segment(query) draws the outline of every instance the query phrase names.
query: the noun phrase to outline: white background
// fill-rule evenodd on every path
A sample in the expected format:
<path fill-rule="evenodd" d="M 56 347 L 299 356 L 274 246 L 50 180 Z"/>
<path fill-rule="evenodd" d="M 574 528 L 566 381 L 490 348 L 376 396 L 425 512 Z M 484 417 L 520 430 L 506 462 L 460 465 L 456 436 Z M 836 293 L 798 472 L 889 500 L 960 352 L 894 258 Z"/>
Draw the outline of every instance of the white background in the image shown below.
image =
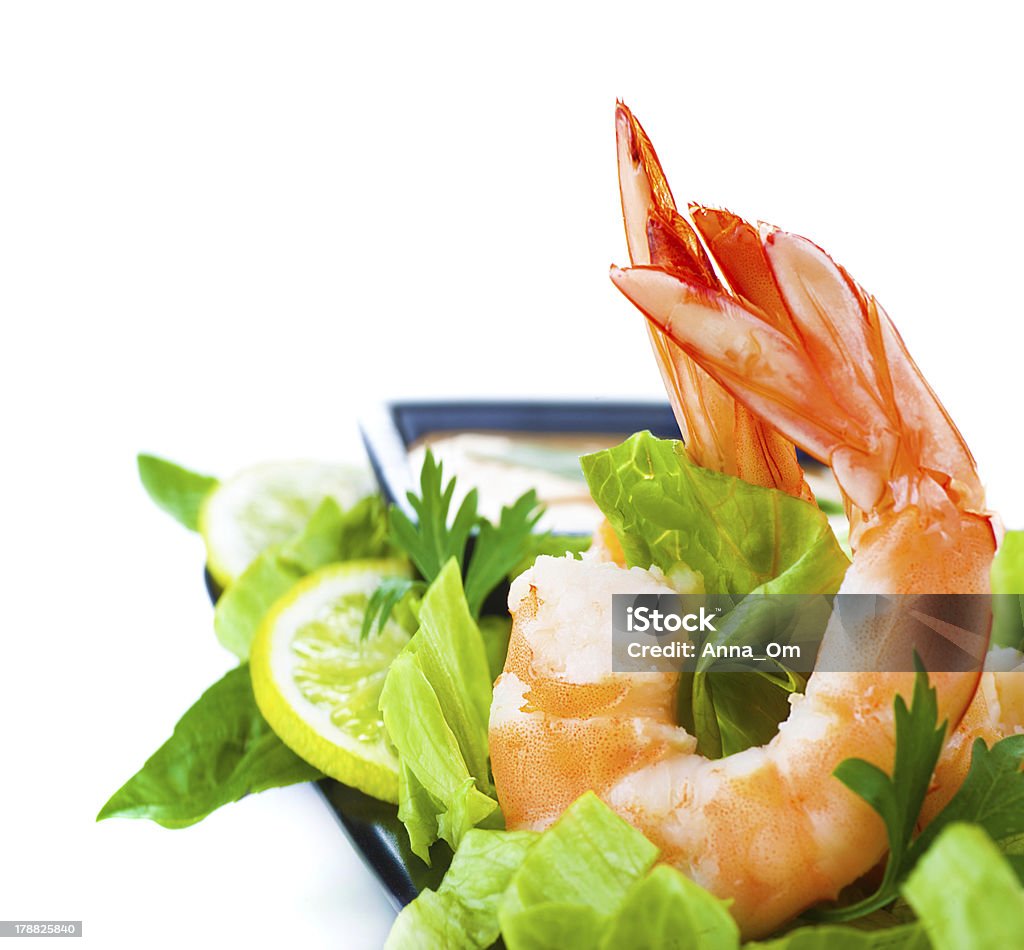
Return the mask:
<path fill-rule="evenodd" d="M 881 299 L 975 451 L 993 506 L 1024 528 L 1020 410 L 1024 307 L 1016 287 L 1022 267 L 1021 25 L 1014 5 L 741 4 L 563 10 L 556 5 L 228 4 L 5 3 L 0 14 L 0 390 L 3 412 L 0 734 L 0 918 L 84 918 L 88 945 L 378 947 L 392 919 L 388 904 L 310 788 L 272 791 L 223 810 L 192 830 L 169 832 L 144 822 L 92 822 L 104 799 L 166 738 L 179 714 L 232 663 L 213 639 L 199 543 L 149 504 L 135 480 L 134 453 L 151 450 L 220 476 L 256 459 L 358 456 L 354 422 L 361 406 L 395 395 L 569 394 L 654 395 L 661 389 L 638 316 L 607 281 L 607 265 L 625 260 L 615 175 L 612 114 L 616 96 L 627 100 L 652 134 L 679 199 L 720 203 L 815 238 Z"/>

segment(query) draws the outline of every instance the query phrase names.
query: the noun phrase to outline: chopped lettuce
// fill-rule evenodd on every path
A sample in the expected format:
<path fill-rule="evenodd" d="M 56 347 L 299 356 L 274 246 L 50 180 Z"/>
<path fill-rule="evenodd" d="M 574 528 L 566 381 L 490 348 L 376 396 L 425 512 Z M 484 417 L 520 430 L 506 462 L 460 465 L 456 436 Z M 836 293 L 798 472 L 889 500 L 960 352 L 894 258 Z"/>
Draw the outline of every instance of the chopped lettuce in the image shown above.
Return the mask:
<path fill-rule="evenodd" d="M 699 947 L 703 950 L 732 950 L 738 946 L 739 930 L 724 902 L 718 900 L 674 868 L 661 864 L 633 885 L 606 930 L 600 947 L 605 950 L 628 946 L 637 950 L 657 950 L 664 947 L 679 946 Z"/>
<path fill-rule="evenodd" d="M 385 950 L 443 950 L 461 947 L 483 950 L 496 941 L 499 935 L 498 907 L 509 882 L 539 835 L 529 831 L 509 832 L 472 829 L 465 836 L 438 890 L 425 890 L 399 914 L 385 944 Z"/>
<path fill-rule="evenodd" d="M 242 660 L 247 659 L 252 641 L 261 622 L 273 604 L 306 575 L 331 563 L 352 559 L 384 557 L 389 553 L 385 508 L 377 496 L 368 496 L 346 511 L 342 511 L 335 500 L 328 497 L 322 501 L 302 530 L 291 540 L 264 550 L 219 598 L 214 612 L 214 629 L 220 642 Z"/>
<path fill-rule="evenodd" d="M 502 674 L 507 655 L 512 623 L 509 615 L 485 615 L 479 619 L 478 624 L 484 643 L 492 683 Z"/>
<path fill-rule="evenodd" d="M 425 891 L 400 916 L 387 946 L 393 950 L 408 948 L 485 948 L 500 936 L 509 950 L 546 950 L 570 946 L 584 950 L 673 946 L 739 950 L 740 936 L 727 905 L 669 866 L 655 866 L 659 851 L 647 838 L 609 809 L 592 793 L 585 793 L 544 833 L 468 831 L 438 892 Z M 773 939 L 742 944 L 748 950 L 942 950 L 1024 946 L 1024 890 L 1012 867 L 982 827 L 955 822 L 946 825 L 917 863 L 902 889 L 910 905 L 902 915 L 877 912 L 854 925 L 801 926 Z M 920 708 L 918 725 L 926 721 L 929 703 L 923 676 L 902 733 L 906 739 L 915 707 Z M 1009 840 L 1009 851 L 1022 847 L 1019 837 Z M 919 919 L 908 918 L 911 907 Z"/>
<path fill-rule="evenodd" d="M 620 947 L 700 946 L 713 950 L 738 950 L 739 933 L 726 905 L 675 870 L 664 865 L 651 870 L 659 851 L 647 838 L 604 805 L 592 792 L 581 797 L 544 834 L 474 830 L 467 833 L 438 892 L 425 891 L 400 914 L 386 946 L 389 950 L 488 947 L 500 936 L 509 950 L 574 947 L 580 950 L 615 950 Z"/>
<path fill-rule="evenodd" d="M 608 519 L 620 541 L 629 566 L 658 566 L 669 576 L 680 563 L 702 574 L 707 593 L 745 595 L 753 592 L 803 594 L 836 592 L 849 563 L 836 541 L 824 513 L 814 505 L 773 489 L 752 485 L 740 479 L 703 469 L 688 459 L 681 442 L 658 439 L 648 432 L 639 432 L 617 446 L 582 458 L 581 463 L 594 499 Z"/>
<path fill-rule="evenodd" d="M 593 497 L 609 521 L 622 546 L 628 566 L 659 566 L 670 578 L 683 567 L 701 573 L 708 594 L 829 594 L 837 591 L 850 562 L 836 540 L 825 513 L 811 503 L 699 467 L 688 458 L 681 442 L 660 439 L 641 431 L 615 447 L 582 458 L 581 463 Z M 680 690 L 680 723 L 698 739 L 698 750 L 708 757 L 721 757 L 770 740 L 789 711 L 788 695 L 803 684 L 783 669 L 745 674 L 699 669 L 685 678 Z M 743 644 L 744 626 L 738 624 L 729 633 L 731 643 Z M 757 628 L 756 616 L 746 630 Z"/>
<path fill-rule="evenodd" d="M 647 838 L 604 805 L 592 792 L 579 798 L 535 844 L 512 879 L 498 910 L 502 934 L 509 950 L 531 950 L 535 948 L 598 947 L 616 909 L 622 903 L 631 886 L 645 875 L 657 858 L 658 850 Z"/>
<path fill-rule="evenodd" d="M 519 930 L 519 916 L 531 910 L 551 903 L 576 905 L 588 909 L 599 919 L 605 919 L 623 899 L 632 884 L 641 878 L 655 862 L 659 850 L 645 836 L 613 812 L 592 793 L 586 793 L 578 799 L 536 843 L 511 881 L 499 911 L 503 934 L 510 946 L 515 945 L 514 936 Z"/>
<path fill-rule="evenodd" d="M 946 827 L 925 854 L 904 886 L 903 893 L 916 912 L 935 950 L 996 950 L 1024 946 L 1024 889 L 992 841 L 981 828 L 964 824 L 954 824 Z"/>
<path fill-rule="evenodd" d="M 466 833 L 498 809 L 490 777 L 487 733 L 492 683 L 484 641 L 468 607 L 457 560 L 451 558 L 425 593 L 420 608 L 420 628 L 403 651 L 392 663 L 381 694 L 380 707 L 388 735 L 399 756 L 399 816 L 408 830 L 412 850 L 429 864 L 429 847 L 440 837 L 456 850 Z"/>
<path fill-rule="evenodd" d="M 774 940 L 744 944 L 744 950 L 932 950 L 932 945 L 920 924 L 905 924 L 880 930 L 862 930 L 847 926 L 830 925 L 800 928 Z"/>

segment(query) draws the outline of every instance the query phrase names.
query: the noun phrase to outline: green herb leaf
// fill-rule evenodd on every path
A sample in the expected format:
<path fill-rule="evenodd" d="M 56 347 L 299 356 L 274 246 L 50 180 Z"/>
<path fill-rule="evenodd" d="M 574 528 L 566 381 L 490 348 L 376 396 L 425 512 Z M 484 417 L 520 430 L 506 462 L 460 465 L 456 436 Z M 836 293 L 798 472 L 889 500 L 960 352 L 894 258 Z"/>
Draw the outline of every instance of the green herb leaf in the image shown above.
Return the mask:
<path fill-rule="evenodd" d="M 991 840 L 981 828 L 964 824 L 948 825 L 924 855 L 904 886 L 903 893 L 916 912 L 935 950 L 996 950 L 1024 946 L 1024 889 Z"/>
<path fill-rule="evenodd" d="M 344 513 L 333 498 L 325 498 L 296 538 L 263 551 L 235 582 L 219 597 L 214 614 L 214 629 L 220 642 L 242 660 L 247 659 L 252 641 L 264 617 L 276 601 L 290 590 L 299 579 L 320 568 L 339 561 L 387 556 L 389 548 L 384 507 L 376 496 L 368 496 Z"/>
<path fill-rule="evenodd" d="M 388 734 L 400 759 L 399 815 L 408 830 L 413 851 L 429 864 L 429 846 L 440 837 L 456 849 L 467 831 L 497 810 L 490 781 L 487 734 L 492 683 L 483 639 L 468 609 L 457 562 L 452 558 L 427 590 L 420 605 L 420 628 L 389 669 L 379 703 Z"/>
<path fill-rule="evenodd" d="M 1024 733 L 1004 738 L 989 749 L 981 739 L 975 739 L 968 775 L 955 795 L 915 841 L 907 861 L 911 866 L 921 858 L 941 832 L 950 825 L 959 822 L 970 822 L 983 828 L 995 842 L 1015 846 L 1024 835 Z"/>
<path fill-rule="evenodd" d="M 912 865 L 909 847 L 917 819 L 945 741 L 946 723 L 938 725 L 937 691 L 928 685 L 928 677 L 918 660 L 912 704 L 909 710 L 902 696 L 897 695 L 894 702 L 895 730 L 895 759 L 891 776 L 873 764 L 860 759 L 846 759 L 835 769 L 835 776 L 870 805 L 885 821 L 889 846 L 889 854 L 883 878 L 876 892 L 863 900 L 846 907 L 816 910 L 813 916 L 826 921 L 844 921 L 863 916 L 888 904 L 898 896 L 898 885 Z"/>
<path fill-rule="evenodd" d="M 391 513 L 391 531 L 394 544 L 407 553 L 427 582 L 433 581 L 451 558 L 455 559 L 461 571 L 464 562 L 466 545 L 471 531 L 477 522 L 477 493 L 475 488 L 467 494 L 449 527 L 448 517 L 455 486 L 455 478 L 443 483 L 443 465 L 435 460 L 432 452 L 428 450 L 421 470 L 419 495 L 409 492 L 407 498 L 418 518 L 414 524 L 401 509 L 393 505 Z"/>
<path fill-rule="evenodd" d="M 424 583 L 408 578 L 394 577 L 384 579 L 369 599 L 364 616 L 360 635 L 362 639 L 366 639 L 376 626 L 377 633 L 383 629 L 396 606 L 410 593 L 423 591 L 425 587 Z"/>
<path fill-rule="evenodd" d="M 487 597 L 502 581 L 528 558 L 532 564 L 540 538 L 532 533 L 543 511 L 533 490 L 525 493 L 510 506 L 503 506 L 497 526 L 477 515 L 477 489 L 467 493 L 449 527 L 449 513 L 456 485 L 455 477 L 444 483 L 442 466 L 428 449 L 420 475 L 420 495 L 408 493 L 407 497 L 418 518 L 415 523 L 399 508 L 391 506 L 391 534 L 394 544 L 408 555 L 428 584 L 434 580 L 449 560 L 454 559 L 464 573 L 466 596 L 473 616 L 478 616 Z M 466 548 L 473 528 L 479 529 L 471 557 L 466 563 Z M 378 602 L 383 609 L 391 602 L 393 594 L 381 594 Z"/>
<path fill-rule="evenodd" d="M 137 458 L 138 471 L 142 484 L 153 501 L 162 509 L 190 530 L 197 531 L 199 510 L 205 497 L 219 483 L 216 478 L 195 473 L 167 460 L 149 454 L 139 454 Z"/>
<path fill-rule="evenodd" d="M 890 903 L 897 896 L 900 882 L 920 863 L 946 828 L 966 821 L 978 826 L 1005 849 L 1013 868 L 1017 868 L 1019 853 L 1024 849 L 1024 735 L 1015 735 L 999 741 L 989 749 L 981 739 L 975 740 L 969 772 L 957 793 L 916 839 L 910 840 L 929 783 L 942 748 L 944 729 L 934 729 L 938 714 L 934 689 L 924 689 L 925 674 L 919 668 L 912 709 L 908 712 L 900 697 L 896 698 L 896 748 L 893 778 L 862 760 L 845 760 L 834 773 L 874 808 L 885 820 L 891 849 L 882 883 L 873 895 L 848 907 L 815 910 L 812 917 L 839 922 L 856 919 Z"/>
<path fill-rule="evenodd" d="M 1022 884 L 1024 884 L 1024 835 L 1020 835 L 1000 842 L 999 846 L 1006 859 L 1017 875 Z"/>
<path fill-rule="evenodd" d="M 423 890 L 398 916 L 385 944 L 385 950 L 448 950 L 452 948 L 483 950 L 493 944 L 499 936 L 498 909 L 503 893 L 529 850 L 540 836 L 528 831 L 508 832 L 473 829 L 467 832 L 438 890 Z"/>
<path fill-rule="evenodd" d="M 486 520 L 481 522 L 465 579 L 466 598 L 472 615 L 478 616 L 485 599 L 490 593 L 522 559 L 536 525 L 543 512 L 534 490 L 529 490 L 512 505 L 502 507 L 497 527 Z"/>
<path fill-rule="evenodd" d="M 779 723 L 786 719 L 790 710 L 789 696 L 806 688 L 806 677 L 789 670 L 776 660 L 767 661 L 761 671 L 742 671 L 729 668 L 729 662 L 701 656 L 697 661 L 695 672 L 684 674 L 679 691 L 679 723 L 698 739 L 698 752 L 712 758 L 726 756 L 753 746 L 765 745 L 777 732 Z M 823 635 L 832 613 L 831 599 L 825 596 L 809 597 L 773 596 L 758 594 L 743 599 L 723 617 L 706 642 L 715 647 L 762 646 L 764 630 L 773 629 L 775 642 L 804 646 L 803 638 Z"/>
<path fill-rule="evenodd" d="M 238 666 L 209 688 L 178 722 L 171 737 L 103 807 L 96 820 L 114 817 L 148 818 L 167 828 L 180 828 L 192 825 L 223 805 L 259 791 L 323 777 L 282 743 L 260 714 L 253 697 L 248 665 Z"/>
<path fill-rule="evenodd" d="M 698 736 L 699 753 L 710 758 L 721 758 L 751 747 L 765 745 L 778 731 L 779 723 L 786 719 L 790 711 L 789 695 L 804 690 L 805 677 L 780 668 L 778 673 L 735 671 L 713 671 L 682 674 L 678 695 L 678 722 L 692 735 Z"/>

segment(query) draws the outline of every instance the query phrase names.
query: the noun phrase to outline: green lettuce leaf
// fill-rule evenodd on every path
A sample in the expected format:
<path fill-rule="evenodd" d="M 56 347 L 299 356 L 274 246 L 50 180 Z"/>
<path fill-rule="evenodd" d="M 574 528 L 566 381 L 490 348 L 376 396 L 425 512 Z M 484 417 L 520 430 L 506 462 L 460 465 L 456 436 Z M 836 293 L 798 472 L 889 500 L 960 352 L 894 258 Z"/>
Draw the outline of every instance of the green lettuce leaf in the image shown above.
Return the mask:
<path fill-rule="evenodd" d="M 658 849 L 642 834 L 605 806 L 592 792 L 580 797 L 531 848 L 507 889 L 499 909 L 501 931 L 509 950 L 549 947 L 597 947 L 613 912 L 622 902 L 631 886 L 645 875 L 657 857 Z"/>
<path fill-rule="evenodd" d="M 903 893 L 916 912 L 935 950 L 997 950 L 1024 946 L 1024 888 L 991 840 L 981 828 L 964 824 L 952 824 L 943 831 L 924 855 L 904 886 Z"/>
<path fill-rule="evenodd" d="M 1008 531 L 1000 545 L 992 565 L 991 576 L 993 599 L 993 621 L 991 641 L 993 647 L 1009 647 L 1024 651 L 1024 531 Z"/>
<path fill-rule="evenodd" d="M 499 935 L 498 910 L 501 899 L 513 876 L 539 835 L 528 831 L 509 832 L 472 829 L 465 836 L 438 891 L 425 890 L 399 914 L 385 944 L 385 950 L 448 950 L 452 948 L 469 948 L 483 950 L 495 942 Z"/>
<path fill-rule="evenodd" d="M 616 447 L 581 458 L 581 464 L 593 497 L 615 530 L 630 566 L 658 566 L 670 576 L 680 563 L 702 574 L 707 593 L 747 595 L 753 592 L 803 594 L 836 592 L 850 562 L 839 548 L 825 515 L 816 506 L 778 491 L 755 486 L 737 478 L 703 469 L 688 459 L 681 442 L 657 439 L 648 432 L 640 432 Z"/>
<path fill-rule="evenodd" d="M 162 509 L 190 530 L 197 531 L 199 510 L 205 497 L 218 483 L 218 479 L 190 471 L 167 460 L 149 454 L 138 454 L 137 463 L 140 480 L 152 500 Z"/>
<path fill-rule="evenodd" d="M 490 779 L 487 732 L 492 683 L 484 641 L 466 602 L 458 562 L 452 557 L 427 590 L 420 606 L 420 628 L 403 651 L 391 664 L 381 696 L 380 707 L 387 732 L 400 760 L 399 816 L 406 825 L 413 851 L 429 864 L 429 846 L 441 837 L 456 851 L 466 832 L 498 809 Z"/>
<path fill-rule="evenodd" d="M 455 736 L 471 773 L 487 783 L 489 758 L 488 745 L 488 724 L 492 694 L 490 674 L 483 640 L 465 597 L 457 564 L 452 559 L 424 595 L 420 610 L 420 627 L 407 649 L 413 656 L 439 700 L 445 717 Z"/>
<path fill-rule="evenodd" d="M 483 639 L 488 662 L 489 671 L 492 682 L 502 673 L 507 656 L 512 624 L 511 617 L 506 614 L 502 616 L 494 615 L 485 615 L 479 619 L 478 626 Z"/>
<path fill-rule="evenodd" d="M 699 751 L 708 757 L 717 758 L 767 743 L 778 732 L 778 724 L 789 716 L 791 693 L 804 691 L 807 676 L 789 670 L 777 660 L 768 660 L 759 671 L 716 670 L 720 660 L 700 656 L 693 672 L 684 672 L 679 691 L 679 723 L 699 739 Z M 801 597 L 756 595 L 742 600 L 722 618 L 707 642 L 716 647 L 754 645 L 759 653 L 764 629 L 774 629 L 776 642 L 816 648 L 818 642 L 807 643 L 805 639 L 822 636 L 832 612 L 831 598 L 823 595 L 810 598 Z"/>
<path fill-rule="evenodd" d="M 728 910 L 726 902 L 720 901 L 672 867 L 661 864 L 633 885 L 607 928 L 601 944 L 602 950 L 613 950 L 627 946 L 636 950 L 657 950 L 664 947 L 679 946 L 699 947 L 703 950 L 735 950 L 739 945 L 739 930 Z"/>
<path fill-rule="evenodd" d="M 678 722 L 692 735 L 697 737 L 700 754 L 710 758 L 718 758 L 765 744 L 778 732 L 779 724 L 788 717 L 790 710 L 789 696 L 794 692 L 802 692 L 806 681 L 802 675 L 786 671 L 775 674 L 741 671 L 709 672 L 682 673 L 678 696 Z"/>
<path fill-rule="evenodd" d="M 167 828 L 182 828 L 198 822 L 219 807 L 265 789 L 318 779 L 322 776 L 281 742 L 260 714 L 254 699 L 247 664 L 235 668 L 208 689 L 178 722 L 171 737 L 120 790 L 115 793 L 99 812 L 97 820 L 114 817 L 148 818 Z"/>
<path fill-rule="evenodd" d="M 425 891 L 400 914 L 386 945 L 389 950 L 488 947 L 500 936 L 508 950 L 573 947 L 582 950 L 614 950 L 618 948 L 705 947 L 709 950 L 739 950 L 739 931 L 726 905 L 671 867 L 653 867 L 659 851 L 647 838 L 604 805 L 592 792 L 581 797 L 544 833 L 468 830 L 437 893 Z"/>
<path fill-rule="evenodd" d="M 443 838 L 455 850 L 465 833 L 497 809 L 497 801 L 478 787 L 477 777 L 470 772 L 456 736 L 447 721 L 437 694 L 412 653 L 403 652 L 392 663 L 381 695 L 380 706 L 389 738 L 399 755 L 399 818 L 406 826 L 412 851 L 427 863 L 431 863 L 430 848 L 435 841 Z"/>
<path fill-rule="evenodd" d="M 830 594 L 836 592 L 850 563 L 836 540 L 825 513 L 811 503 L 696 466 L 686 455 L 681 442 L 659 439 L 643 431 L 614 447 L 580 459 L 593 497 L 613 527 L 630 566 L 659 566 L 670 578 L 683 567 L 700 573 L 708 594 Z M 701 668 L 684 679 L 680 689 L 680 723 L 698 739 L 698 752 L 714 758 L 768 742 L 789 712 L 789 694 L 803 686 L 803 680 L 782 669 L 744 674 Z M 760 628 L 754 616 L 747 625 L 735 624 L 720 637 L 739 646 Z"/>
<path fill-rule="evenodd" d="M 568 947 L 577 950 L 589 950 L 600 947 L 601 938 L 610 917 L 590 905 L 560 901 L 550 901 L 522 909 L 503 926 L 503 936 L 507 950 L 563 950 Z"/>
<path fill-rule="evenodd" d="M 368 496 L 344 513 L 333 498 L 325 498 L 314 512 L 302 531 L 289 541 L 265 550 L 253 561 L 236 582 L 223 592 L 217 603 L 214 614 L 214 629 L 220 642 L 242 660 L 247 659 L 252 641 L 264 617 L 276 601 L 285 594 L 304 576 L 331 563 L 355 559 L 385 557 L 389 552 L 386 516 L 383 504 L 377 496 Z"/>

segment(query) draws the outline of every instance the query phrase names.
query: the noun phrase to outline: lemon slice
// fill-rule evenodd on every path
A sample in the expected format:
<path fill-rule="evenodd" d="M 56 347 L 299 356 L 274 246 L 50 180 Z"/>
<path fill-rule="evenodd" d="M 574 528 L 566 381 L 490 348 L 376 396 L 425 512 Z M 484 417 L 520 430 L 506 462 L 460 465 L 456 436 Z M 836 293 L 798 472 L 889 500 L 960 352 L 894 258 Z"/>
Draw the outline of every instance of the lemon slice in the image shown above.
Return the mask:
<path fill-rule="evenodd" d="M 263 464 L 247 468 L 217 486 L 205 499 L 199 513 L 198 526 L 207 548 L 207 565 L 211 575 L 222 588 L 229 587 L 267 546 L 284 542 L 301 530 L 324 498 L 332 496 L 344 510 L 373 490 L 368 473 L 361 468 L 308 461 L 290 461 Z"/>
<path fill-rule="evenodd" d="M 390 803 L 398 801 L 398 761 L 387 742 L 378 702 L 389 665 L 415 632 L 392 616 L 381 631 L 361 640 L 360 631 L 368 599 L 384 577 L 409 576 L 409 568 L 403 561 L 352 561 L 329 566 L 304 578 L 272 608 L 254 639 L 250 660 L 255 701 L 271 727 L 293 751 L 327 775 Z"/>

